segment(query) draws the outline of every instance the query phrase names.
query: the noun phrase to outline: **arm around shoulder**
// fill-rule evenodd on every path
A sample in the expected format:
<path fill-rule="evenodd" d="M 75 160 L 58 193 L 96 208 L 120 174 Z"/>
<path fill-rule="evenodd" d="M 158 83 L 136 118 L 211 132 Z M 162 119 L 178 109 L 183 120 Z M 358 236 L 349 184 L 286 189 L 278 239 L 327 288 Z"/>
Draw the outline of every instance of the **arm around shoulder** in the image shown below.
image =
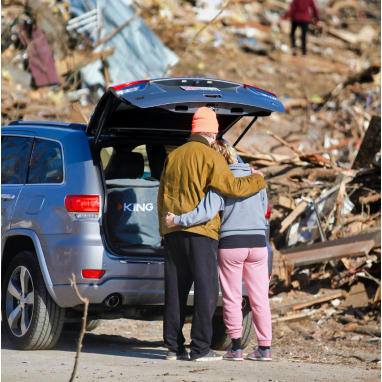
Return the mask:
<path fill-rule="evenodd" d="M 221 154 L 216 153 L 211 159 L 213 160 L 213 165 L 211 168 L 209 179 L 207 186 L 224 196 L 234 198 L 248 197 L 265 188 L 265 182 L 263 177 L 258 174 L 253 174 L 245 177 L 235 178 L 227 163 Z"/>

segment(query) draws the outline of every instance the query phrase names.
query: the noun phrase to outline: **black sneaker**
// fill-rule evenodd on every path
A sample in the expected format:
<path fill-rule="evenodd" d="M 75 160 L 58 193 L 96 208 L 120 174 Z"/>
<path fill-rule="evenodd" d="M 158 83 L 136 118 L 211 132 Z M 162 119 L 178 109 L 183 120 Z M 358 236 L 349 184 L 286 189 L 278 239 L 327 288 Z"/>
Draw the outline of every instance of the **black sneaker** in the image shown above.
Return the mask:
<path fill-rule="evenodd" d="M 189 354 L 186 350 L 178 352 L 173 352 L 169 350 L 166 356 L 166 360 L 174 361 L 177 360 L 189 360 L 190 358 Z"/>
<path fill-rule="evenodd" d="M 213 361 L 219 361 L 223 359 L 223 358 L 221 355 L 217 354 L 212 350 L 210 348 L 209 354 L 208 352 L 205 356 L 197 358 L 191 358 L 191 360 L 196 362 Z"/>

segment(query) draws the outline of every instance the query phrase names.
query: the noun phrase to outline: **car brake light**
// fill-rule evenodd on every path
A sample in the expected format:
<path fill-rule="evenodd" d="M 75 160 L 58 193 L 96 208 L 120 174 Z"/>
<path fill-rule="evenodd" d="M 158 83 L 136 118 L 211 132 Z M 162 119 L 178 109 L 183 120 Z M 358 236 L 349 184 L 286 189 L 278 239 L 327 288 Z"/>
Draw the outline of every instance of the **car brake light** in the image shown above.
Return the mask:
<path fill-rule="evenodd" d="M 268 201 L 267 211 L 265 215 L 266 216 L 264 217 L 269 219 L 271 215 L 271 208 L 269 203 Z"/>
<path fill-rule="evenodd" d="M 110 87 L 112 88 L 116 91 L 121 89 L 124 88 L 141 84 L 145 83 L 149 83 L 149 80 L 143 80 L 139 81 L 135 81 L 122 84 L 113 86 Z"/>
<path fill-rule="evenodd" d="M 82 277 L 84 278 L 99 279 L 105 274 L 105 270 L 82 270 Z"/>
<path fill-rule="evenodd" d="M 65 206 L 68 212 L 99 212 L 100 204 L 99 195 L 68 195 L 65 199 Z"/>
<path fill-rule="evenodd" d="M 260 88 L 255 87 L 250 85 L 244 84 L 243 85 L 243 86 L 246 90 L 246 88 L 250 88 L 258 90 L 269 94 L 275 97 L 277 97 L 276 94 L 273 93 Z"/>

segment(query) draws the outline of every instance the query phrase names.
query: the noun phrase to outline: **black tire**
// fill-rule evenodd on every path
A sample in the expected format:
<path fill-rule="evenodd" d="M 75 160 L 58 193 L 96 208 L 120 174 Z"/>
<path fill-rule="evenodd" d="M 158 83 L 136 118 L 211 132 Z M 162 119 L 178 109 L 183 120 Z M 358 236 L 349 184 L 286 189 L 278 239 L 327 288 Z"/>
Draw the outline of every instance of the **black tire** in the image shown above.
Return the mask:
<path fill-rule="evenodd" d="M 54 301 L 47 290 L 39 265 L 37 257 L 35 253 L 31 251 L 23 251 L 16 255 L 7 269 L 3 282 L 1 311 L 4 331 L 5 335 L 16 349 L 27 350 L 43 350 L 52 348 L 56 343 L 61 333 L 65 317 L 65 309 L 59 307 Z M 20 319 L 20 329 L 18 329 L 17 321 L 15 318 L 11 330 L 8 318 L 17 308 L 29 318 L 25 319 L 21 312 Z M 16 291 L 22 291 L 21 280 L 25 280 L 29 278 L 24 284 L 27 291 L 24 292 L 25 300 L 21 295 L 20 299 L 15 297 L 10 291 L 13 285 L 16 285 Z M 22 272 L 26 273 L 25 268 L 28 273 L 28 277 L 22 277 Z M 22 322 L 26 323 L 24 327 L 21 326 Z M 19 271 L 19 280 L 17 277 Z M 12 285 L 10 281 L 12 277 Z"/>
<path fill-rule="evenodd" d="M 76 322 L 74 323 L 65 323 L 64 326 L 64 330 L 67 331 L 71 331 L 80 332 L 82 328 L 82 322 Z M 89 332 L 95 330 L 102 322 L 102 320 L 100 319 L 94 319 L 92 320 L 88 320 L 86 324 L 86 331 Z"/>
<path fill-rule="evenodd" d="M 224 323 L 222 314 L 214 316 L 212 321 L 213 329 L 213 334 L 212 338 L 211 347 L 214 350 L 221 351 L 225 351 L 231 343 L 231 340 L 228 334 L 226 334 L 226 327 Z M 254 329 L 252 321 L 252 313 L 248 300 L 245 306 L 242 311 L 243 313 L 243 321 L 242 344 L 242 349 L 245 349 L 249 344 L 254 334 Z"/>
<path fill-rule="evenodd" d="M 96 319 L 94 320 L 89 320 L 86 325 L 86 331 L 89 332 L 95 330 L 102 322 L 102 320 L 100 319 Z"/>

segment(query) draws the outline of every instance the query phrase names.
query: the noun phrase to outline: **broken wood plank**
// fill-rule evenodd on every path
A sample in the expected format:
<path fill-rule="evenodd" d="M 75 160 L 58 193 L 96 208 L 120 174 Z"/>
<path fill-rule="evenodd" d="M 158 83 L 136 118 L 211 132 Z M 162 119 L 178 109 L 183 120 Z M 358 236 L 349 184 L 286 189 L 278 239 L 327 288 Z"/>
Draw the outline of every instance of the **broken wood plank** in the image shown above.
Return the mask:
<path fill-rule="evenodd" d="M 296 219 L 297 217 L 305 211 L 308 204 L 306 201 L 302 201 L 282 222 L 281 225 L 280 233 L 284 232 Z"/>
<path fill-rule="evenodd" d="M 276 205 L 287 209 L 294 210 L 296 207 L 295 202 L 293 199 L 286 197 L 280 194 Z"/>
<path fill-rule="evenodd" d="M 276 318 L 271 321 L 273 323 L 283 322 L 288 321 L 299 321 L 309 317 L 314 313 L 312 312 L 308 312 L 310 313 L 305 313 L 293 314 L 293 315 Z"/>
<path fill-rule="evenodd" d="M 319 298 L 314 299 L 298 304 L 294 305 L 292 308 L 293 310 L 297 310 L 301 309 L 317 304 L 333 300 L 337 298 L 340 298 L 344 296 L 342 291 L 328 296 L 326 296 Z"/>
<path fill-rule="evenodd" d="M 322 155 L 318 154 L 307 154 L 305 155 L 301 155 L 300 158 L 302 160 L 314 164 L 322 166 L 331 166 L 330 160 L 326 158 Z"/>
<path fill-rule="evenodd" d="M 70 104 L 69 108 L 70 118 L 72 122 L 77 123 L 83 123 L 87 124 L 88 122 L 87 118 L 85 117 L 83 113 L 80 105 L 79 102 L 75 102 L 77 103 Z"/>
<path fill-rule="evenodd" d="M 280 251 L 284 258 L 294 263 L 295 267 L 308 265 L 338 259 L 345 257 L 366 256 L 375 245 L 375 237 L 377 236 L 377 232 L 372 232 L 370 233 L 357 235 L 330 241 L 311 244 L 312 245 L 301 246 Z"/>
<path fill-rule="evenodd" d="M 87 58 L 87 54 L 83 52 L 74 52 L 61 60 L 55 61 L 55 64 L 58 75 L 61 76 L 65 75 L 70 72 L 75 70 L 79 64 L 86 59 L 86 63 L 83 63 L 83 65 L 91 63 L 100 59 L 105 60 L 109 56 L 114 54 L 114 47 L 110 47 L 98 52 L 94 52 L 89 56 Z"/>
<path fill-rule="evenodd" d="M 381 329 L 376 327 L 361 326 L 354 323 L 342 328 L 343 331 L 349 331 L 360 334 L 364 334 L 373 336 L 377 337 L 381 337 Z"/>
<path fill-rule="evenodd" d="M 355 34 L 347 31 L 334 29 L 335 28 L 328 28 L 327 31 L 330 34 L 350 44 L 357 44 L 358 42 L 358 36 Z"/>

